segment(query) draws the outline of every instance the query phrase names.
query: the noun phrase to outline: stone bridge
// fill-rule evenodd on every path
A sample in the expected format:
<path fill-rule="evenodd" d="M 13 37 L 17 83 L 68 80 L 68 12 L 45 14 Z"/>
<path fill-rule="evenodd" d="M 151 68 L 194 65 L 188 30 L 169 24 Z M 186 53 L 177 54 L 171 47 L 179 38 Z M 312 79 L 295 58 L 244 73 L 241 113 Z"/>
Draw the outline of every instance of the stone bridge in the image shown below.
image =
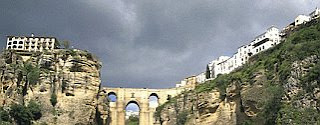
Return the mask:
<path fill-rule="evenodd" d="M 157 89 L 137 88 L 111 88 L 105 87 L 101 90 L 103 91 L 109 95 L 111 95 L 111 94 L 116 96 L 116 101 L 112 102 L 111 100 L 109 105 L 111 113 L 111 118 L 110 125 L 125 125 L 125 117 L 126 113 L 125 109 L 129 103 L 134 103 L 138 105 L 139 107 L 139 124 L 142 125 L 153 125 L 155 122 L 154 117 L 153 117 L 156 110 L 156 107 L 149 106 L 149 100 L 150 96 L 156 96 L 158 99 L 158 104 L 160 105 L 166 102 L 168 99 L 177 95 L 183 91 L 184 90 L 180 88 L 162 89 Z"/>

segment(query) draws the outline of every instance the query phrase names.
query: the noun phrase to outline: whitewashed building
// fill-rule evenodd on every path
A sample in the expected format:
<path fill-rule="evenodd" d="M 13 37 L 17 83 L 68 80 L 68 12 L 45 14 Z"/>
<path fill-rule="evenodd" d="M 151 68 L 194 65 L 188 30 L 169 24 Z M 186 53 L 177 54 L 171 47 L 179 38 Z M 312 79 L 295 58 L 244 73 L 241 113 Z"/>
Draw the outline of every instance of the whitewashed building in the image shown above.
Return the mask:
<path fill-rule="evenodd" d="M 215 60 L 211 61 L 208 65 L 209 72 L 210 74 L 210 78 L 214 78 L 219 74 L 224 74 L 226 67 L 227 69 L 226 64 L 225 66 L 223 62 L 229 59 L 231 57 L 225 56 L 221 56 L 219 57 Z"/>
<path fill-rule="evenodd" d="M 294 22 L 295 26 L 303 24 L 305 24 L 305 23 L 310 21 L 311 19 L 311 17 L 306 15 L 300 15 L 296 17 Z"/>
<path fill-rule="evenodd" d="M 24 51 L 39 51 L 48 50 L 52 50 L 56 48 L 57 48 L 57 43 L 56 45 L 57 39 L 54 37 L 36 37 L 32 34 L 30 37 L 24 36 L 7 36 L 7 42 L 6 49 Z"/>
<path fill-rule="evenodd" d="M 235 69 L 243 65 L 248 61 L 250 57 L 268 49 L 280 43 L 280 36 L 279 29 L 273 26 L 269 28 L 268 27 L 267 31 L 258 36 L 252 41 L 247 45 L 244 45 L 238 48 L 237 52 L 232 56 L 231 57 L 225 56 L 221 56 L 215 60 L 211 61 L 208 65 L 208 68 L 210 72 L 210 78 L 215 78 L 220 74 L 227 74 L 231 72 Z"/>
<path fill-rule="evenodd" d="M 204 83 L 206 79 L 206 72 L 203 72 L 197 75 L 196 76 L 196 82 L 199 83 Z"/>
<path fill-rule="evenodd" d="M 310 19 L 314 19 L 319 18 L 320 14 L 320 9 L 318 8 L 317 7 L 314 11 L 309 14 L 309 16 L 312 18 Z"/>
<path fill-rule="evenodd" d="M 273 26 L 269 28 L 268 28 L 266 32 L 256 37 L 249 45 L 251 46 L 249 51 L 249 55 L 255 55 L 261 52 L 262 51 L 266 50 L 280 43 L 281 38 L 279 34 L 280 34 L 279 29 Z"/>

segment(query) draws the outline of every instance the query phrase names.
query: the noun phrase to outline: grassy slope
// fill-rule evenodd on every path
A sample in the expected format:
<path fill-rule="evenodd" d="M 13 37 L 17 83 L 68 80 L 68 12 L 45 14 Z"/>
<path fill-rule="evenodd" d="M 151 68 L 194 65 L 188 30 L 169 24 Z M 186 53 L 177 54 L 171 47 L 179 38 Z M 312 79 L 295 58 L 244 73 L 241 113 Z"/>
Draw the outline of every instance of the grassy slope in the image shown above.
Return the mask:
<path fill-rule="evenodd" d="M 231 83 L 237 83 L 240 85 L 251 85 L 255 82 L 253 79 L 255 73 L 263 71 L 268 79 L 263 84 L 263 91 L 262 95 L 257 93 L 256 98 L 266 97 L 261 99 L 258 103 L 262 106 L 262 110 L 257 117 L 248 119 L 243 124 L 253 124 L 258 123 L 259 119 L 263 119 L 265 124 L 284 124 L 286 120 L 293 119 L 294 123 L 300 124 L 309 122 L 314 123 L 315 119 L 320 118 L 317 114 L 319 113 L 313 109 L 298 109 L 294 108 L 289 104 L 284 104 L 280 101 L 284 93 L 282 86 L 287 80 L 291 70 L 291 64 L 295 61 L 302 60 L 312 55 L 316 55 L 320 56 L 320 23 L 315 23 L 310 26 L 304 26 L 298 31 L 293 33 L 283 42 L 277 46 L 259 54 L 251 58 L 249 63 L 237 70 L 229 74 L 219 76 L 215 79 L 211 81 L 197 86 L 195 90 L 196 93 L 200 93 L 217 89 L 221 90 L 221 98 L 224 98 L 226 87 Z M 301 78 L 303 82 L 302 87 L 309 92 L 315 88 L 319 88 L 320 85 L 308 84 L 314 81 L 320 81 L 320 62 L 314 66 L 309 66 L 314 68 L 303 78 Z M 163 107 L 171 102 L 176 102 L 172 99 L 171 101 L 161 106 L 157 110 L 159 114 Z M 280 114 L 289 114 L 285 116 L 281 116 Z M 254 99 L 255 94 L 252 95 Z"/>

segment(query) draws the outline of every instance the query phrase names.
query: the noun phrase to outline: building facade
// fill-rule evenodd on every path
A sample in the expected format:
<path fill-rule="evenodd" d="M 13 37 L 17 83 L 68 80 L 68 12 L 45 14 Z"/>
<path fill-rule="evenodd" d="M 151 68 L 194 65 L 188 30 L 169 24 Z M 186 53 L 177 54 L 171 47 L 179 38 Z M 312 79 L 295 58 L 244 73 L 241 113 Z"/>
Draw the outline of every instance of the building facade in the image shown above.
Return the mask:
<path fill-rule="evenodd" d="M 310 21 L 311 19 L 311 17 L 306 15 L 300 15 L 296 17 L 294 22 L 295 26 L 303 24 Z"/>
<path fill-rule="evenodd" d="M 49 50 L 53 50 L 57 48 L 57 39 L 54 37 L 36 37 L 32 34 L 30 37 L 24 36 L 7 36 L 7 42 L 6 49 L 10 50 L 27 51 L 38 51 Z"/>
<path fill-rule="evenodd" d="M 196 82 L 199 83 L 204 83 L 206 80 L 206 72 L 203 72 L 197 75 L 196 76 Z"/>
<path fill-rule="evenodd" d="M 317 7 L 314 11 L 309 14 L 309 16 L 312 18 L 310 19 L 315 19 L 319 18 L 320 14 L 320 9 L 318 8 Z"/>
<path fill-rule="evenodd" d="M 246 63 L 247 63 L 250 57 L 255 55 L 272 47 L 275 46 L 280 43 L 281 38 L 280 36 L 279 29 L 273 26 L 272 26 L 266 30 L 267 31 L 258 36 L 254 38 L 254 40 L 249 43 L 238 48 L 236 53 L 230 57 L 226 56 L 221 56 L 217 58 L 217 59 L 210 62 L 207 66 L 210 74 L 210 78 L 215 78 L 220 74 L 227 74 L 231 72 L 237 68 L 242 66 Z"/>

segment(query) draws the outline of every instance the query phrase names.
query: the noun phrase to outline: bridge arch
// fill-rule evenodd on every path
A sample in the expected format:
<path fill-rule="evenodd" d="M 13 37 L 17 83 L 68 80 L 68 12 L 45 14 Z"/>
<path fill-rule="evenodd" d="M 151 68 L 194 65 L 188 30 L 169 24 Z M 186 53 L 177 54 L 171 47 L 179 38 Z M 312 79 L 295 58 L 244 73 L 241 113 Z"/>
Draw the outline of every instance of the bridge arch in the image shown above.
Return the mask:
<path fill-rule="evenodd" d="M 111 103 L 112 102 L 117 102 L 117 98 L 118 100 L 117 95 L 116 93 L 112 91 L 111 93 L 110 91 L 107 95 Z"/>
<path fill-rule="evenodd" d="M 157 93 L 154 92 L 150 94 L 149 97 L 150 98 L 152 96 L 154 96 L 158 98 L 159 100 L 159 97 Z"/>
<path fill-rule="evenodd" d="M 159 98 L 158 94 L 154 93 L 151 93 L 148 98 L 149 104 L 149 108 L 154 108 L 158 107 L 159 103 Z"/>

